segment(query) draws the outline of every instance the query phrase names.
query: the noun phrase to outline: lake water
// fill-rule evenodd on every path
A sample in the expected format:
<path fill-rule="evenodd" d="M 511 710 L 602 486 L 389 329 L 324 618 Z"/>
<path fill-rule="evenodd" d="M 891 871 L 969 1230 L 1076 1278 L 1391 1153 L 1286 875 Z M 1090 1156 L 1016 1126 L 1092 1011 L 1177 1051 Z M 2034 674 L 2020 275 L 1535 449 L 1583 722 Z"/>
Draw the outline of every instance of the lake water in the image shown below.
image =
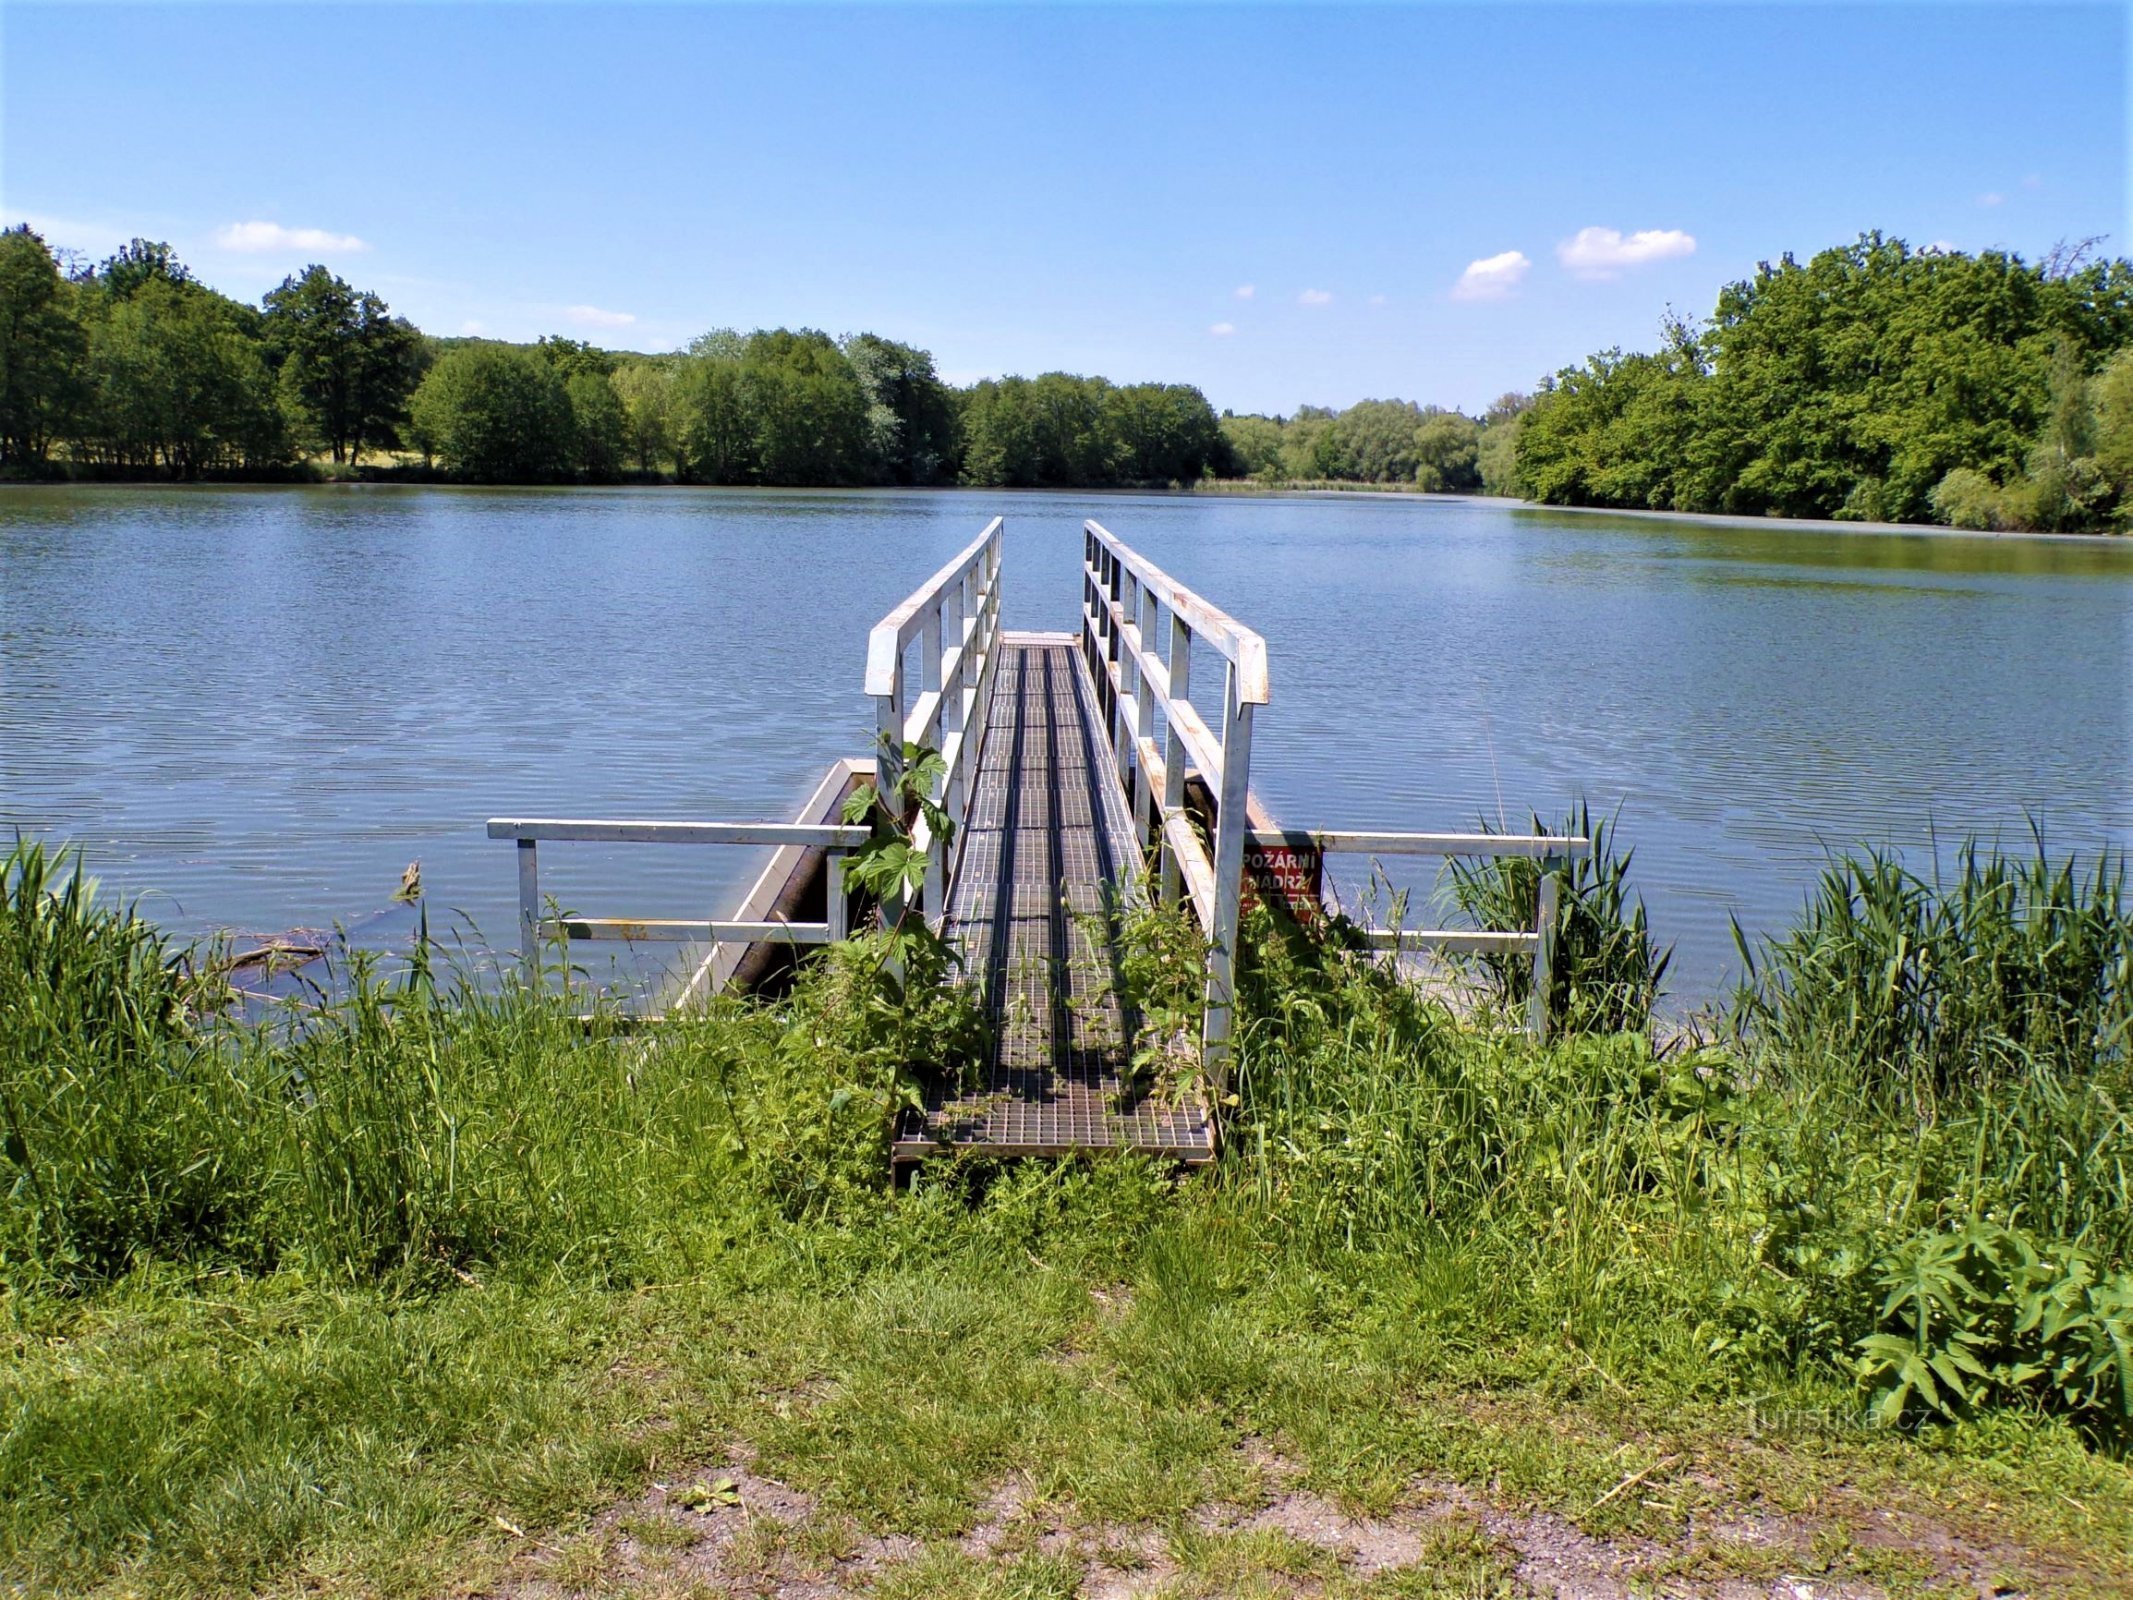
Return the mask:
<path fill-rule="evenodd" d="M 1755 931 L 1784 926 L 1831 846 L 1891 842 L 1929 860 L 1928 840 L 1982 830 L 2022 844 L 2032 817 L 2061 850 L 2133 842 L 2133 542 L 2049 542 L 1822 531 L 1572 515 L 1414 498 L 377 488 L 326 489 L 35 488 L 0 491 L 0 825 L 85 845 L 93 872 L 177 930 L 273 930 L 376 910 L 419 858 L 433 909 L 458 908 L 503 945 L 516 939 L 512 849 L 483 835 L 489 815 L 783 818 L 834 756 L 866 754 L 871 710 L 861 691 L 866 628 L 999 512 L 1007 516 L 1005 623 L 1017 629 L 1076 625 L 1081 518 L 1091 515 L 1267 637 L 1274 690 L 1255 727 L 1254 785 L 1284 822 L 1431 830 L 1562 813 L 1574 793 L 1620 817 L 1658 933 L 1677 943 L 1676 1003 L 1713 995 L 1732 967 L 1730 914 Z M 753 868 L 746 851 L 550 846 L 543 878 L 564 904 L 591 915 L 706 916 Z"/>

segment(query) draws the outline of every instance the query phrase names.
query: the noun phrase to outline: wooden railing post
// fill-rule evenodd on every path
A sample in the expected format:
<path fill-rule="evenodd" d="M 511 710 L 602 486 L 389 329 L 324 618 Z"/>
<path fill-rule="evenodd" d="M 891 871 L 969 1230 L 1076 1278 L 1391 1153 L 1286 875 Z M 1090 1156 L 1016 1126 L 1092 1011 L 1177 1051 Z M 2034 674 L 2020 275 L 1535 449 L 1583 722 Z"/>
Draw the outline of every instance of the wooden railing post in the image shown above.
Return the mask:
<path fill-rule="evenodd" d="M 537 841 L 531 838 L 520 838 L 516 843 L 519 907 L 522 945 L 521 956 L 529 981 L 539 982 L 541 968 L 540 927 L 540 898 Z"/>
<path fill-rule="evenodd" d="M 1226 672 L 1223 706 L 1222 769 L 1213 854 L 1214 912 L 1207 959 L 1206 1005 L 1203 1032 L 1203 1058 L 1211 1086 L 1219 1093 L 1227 1077 L 1233 1028 L 1235 969 L 1239 935 L 1242 859 L 1248 821 L 1249 763 L 1252 722 L 1252 706 L 1240 698 L 1239 670 L 1233 662 Z"/>
<path fill-rule="evenodd" d="M 1546 1043 L 1550 1031 L 1554 957 L 1560 903 L 1562 858 L 1550 856 L 1541 860 L 1537 893 L 1536 932 L 1528 1007 L 1528 1028 L 1537 1042 Z"/>

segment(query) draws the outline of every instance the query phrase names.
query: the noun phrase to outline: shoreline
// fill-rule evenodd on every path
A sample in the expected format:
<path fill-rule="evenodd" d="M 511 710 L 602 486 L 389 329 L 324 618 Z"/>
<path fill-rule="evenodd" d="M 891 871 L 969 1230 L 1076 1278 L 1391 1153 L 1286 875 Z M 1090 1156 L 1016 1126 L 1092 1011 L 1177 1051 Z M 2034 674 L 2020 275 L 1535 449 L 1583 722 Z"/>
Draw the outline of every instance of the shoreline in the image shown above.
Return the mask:
<path fill-rule="evenodd" d="M 1188 492 L 1248 497 L 1333 498 L 1361 495 L 1444 504 L 1494 506 L 1511 512 L 1631 518 L 1655 521 L 1840 534 L 1867 534 L 2004 541 L 2035 541 L 2086 544 L 2133 544 L 2133 535 L 2108 532 L 2085 533 L 1963 529 L 1944 524 L 1852 521 L 1546 503 L 1505 496 L 1422 491 L 1403 487 L 1357 483 L 1353 485 L 1197 488 Z M 1244 480 L 1208 480 L 1225 486 Z"/>
<path fill-rule="evenodd" d="M 81 489 L 144 491 L 382 489 L 564 492 L 673 489 L 748 494 L 961 494 L 1266 499 L 1375 498 L 1436 504 L 1500 508 L 1509 513 L 1622 518 L 1736 528 L 1849 535 L 1864 534 L 1944 539 L 2133 546 L 2133 533 L 1968 530 L 1943 524 L 1852 521 L 1547 503 L 1485 494 L 1424 491 L 1397 485 L 1321 483 L 1267 486 L 1251 480 L 1205 479 L 1192 486 L 1122 485 L 1063 487 L 953 484 L 929 485 L 811 485 L 685 484 L 667 480 L 626 479 L 609 483 L 483 483 L 381 476 L 319 479 L 228 478 L 182 481 L 137 478 L 90 479 L 0 479 L 0 492 Z"/>

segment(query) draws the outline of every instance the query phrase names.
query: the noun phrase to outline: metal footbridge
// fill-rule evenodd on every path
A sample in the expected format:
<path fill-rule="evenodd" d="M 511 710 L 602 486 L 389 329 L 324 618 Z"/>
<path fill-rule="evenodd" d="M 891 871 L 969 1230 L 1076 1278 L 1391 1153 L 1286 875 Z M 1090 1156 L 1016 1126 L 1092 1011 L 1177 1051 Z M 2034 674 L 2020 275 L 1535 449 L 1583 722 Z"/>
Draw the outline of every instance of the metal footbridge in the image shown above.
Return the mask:
<path fill-rule="evenodd" d="M 865 686 L 876 707 L 874 755 L 835 763 L 795 819 L 783 823 L 493 818 L 489 836 L 516 842 L 523 950 L 536 970 L 544 939 L 677 940 L 706 948 L 668 1004 L 682 1009 L 715 992 L 772 986 L 813 947 L 846 937 L 866 908 L 846 888 L 843 863 L 870 832 L 839 820 L 844 797 L 867 778 L 889 779 L 906 743 L 940 750 L 946 771 L 939 798 L 954 827 L 945 850 L 920 821 L 914 842 L 927 849 L 926 879 L 913 905 L 960 954 L 962 980 L 976 986 L 989 1029 L 982 1072 L 972 1080 L 943 1072 L 927 1081 L 923 1106 L 903 1113 L 892 1146 L 899 1166 L 962 1151 L 1046 1157 L 1114 1147 L 1199 1165 L 1216 1153 L 1219 1096 L 1230 1062 L 1239 925 L 1250 894 L 1311 922 L 1338 905 L 1319 876 L 1324 856 L 1533 856 L 1543 862 L 1535 927 L 1512 931 L 1354 927 L 1370 948 L 1519 954 L 1533 961 L 1535 1001 L 1547 993 L 1561 866 L 1589 848 L 1578 838 L 1281 828 L 1254 797 L 1248 780 L 1254 714 L 1270 702 L 1266 641 L 1090 520 L 1085 524 L 1080 619 L 1074 632 L 1009 632 L 999 628 L 1003 521 L 998 519 L 871 630 Z M 567 840 L 769 847 L 763 871 L 727 917 L 697 922 L 558 916 L 540 898 L 539 845 Z M 1141 1082 L 1131 1066 L 1143 1024 L 1123 998 L 1119 914 L 1150 899 L 1189 906 L 1205 938 L 1198 1082 L 1188 1089 Z M 1195 648 L 1220 667 L 1219 683 L 1193 684 Z M 1546 1008 L 1535 1004 L 1528 1025 L 1544 1032 Z"/>

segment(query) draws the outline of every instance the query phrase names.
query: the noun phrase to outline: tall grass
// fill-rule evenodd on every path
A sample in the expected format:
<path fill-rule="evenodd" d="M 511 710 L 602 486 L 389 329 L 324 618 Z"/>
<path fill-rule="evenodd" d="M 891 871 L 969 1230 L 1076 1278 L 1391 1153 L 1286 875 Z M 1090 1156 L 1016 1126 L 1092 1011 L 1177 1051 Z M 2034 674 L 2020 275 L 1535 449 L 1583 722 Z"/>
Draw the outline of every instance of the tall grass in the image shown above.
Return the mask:
<path fill-rule="evenodd" d="M 1416 1315 L 1453 1321 L 1478 1338 L 1554 1328 L 1651 1372 L 1673 1361 L 1678 1380 L 1746 1387 L 1793 1373 L 1856 1378 L 1889 1421 L 1957 1415 L 1994 1403 L 2066 1409 L 2099 1439 L 2122 1440 L 2133 1412 L 2133 1081 L 2125 1060 L 2125 957 L 2133 933 L 2116 866 L 2010 860 L 1973 847 L 1938 888 L 1871 854 L 1835 862 L 1806 920 L 1759 959 L 1728 1049 L 1659 1051 L 1637 1027 L 1538 1049 L 1508 1032 L 1476 1032 L 1366 960 L 1297 943 L 1263 943 L 1247 976 L 1231 1166 L 1255 1205 L 1314 1248 L 1412 1260 L 1429 1291 Z M 1584 951 L 1623 974 L 1613 994 L 1649 995 L 1642 920 L 1619 915 Z M 1623 906 L 1628 853 L 1601 846 L 1582 900 L 1600 914 Z M 1639 1024 L 1648 1008 L 1611 1000 L 1568 1019 Z M 1507 875 L 1489 868 L 1478 886 L 1508 904 Z"/>
<path fill-rule="evenodd" d="M 1843 856 L 1828 863 L 1795 929 L 1756 948 L 1734 930 L 1748 976 L 1736 1006 L 1740 1024 L 1781 1058 L 1832 1058 L 1899 1093 L 1928 1115 L 1937 1101 L 2035 1074 L 2086 1074 L 2123 1067 L 2133 1034 L 2133 910 L 2126 899 L 2124 859 L 2106 850 L 2085 872 L 2074 859 L 2053 860 L 2039 840 L 2032 855 L 2013 859 L 1970 840 L 1958 850 L 1950 882 L 1927 881 L 1883 850 Z"/>
<path fill-rule="evenodd" d="M 650 1272 L 675 1246 L 679 1207 L 730 1205 L 736 1192 L 812 1217 L 877 1192 L 896 1087 L 878 1019 L 853 999 L 860 951 L 809 978 L 779 1011 L 726 1004 L 644 1038 L 584 999 L 507 978 L 499 988 L 432 974 L 429 951 L 391 972 L 355 953 L 332 997 L 243 1024 L 227 1009 L 211 963 L 167 941 L 129 907 L 102 903 L 77 862 L 23 841 L 0 866 L 0 1173 L 11 1201 L 0 1213 L 0 1279 L 17 1287 L 86 1288 L 158 1259 L 268 1271 L 288 1264 L 355 1282 L 434 1286 L 497 1270 L 568 1268 L 596 1279 Z"/>
<path fill-rule="evenodd" d="M 103 905 L 77 857 L 20 840 L 0 868 L 0 1097 L 8 1203 L 0 1212 L 0 1270 L 71 1276 L 116 1271 L 136 1252 L 181 1249 L 193 1240 L 225 1240 L 243 1227 L 245 1175 L 252 1158 L 245 1138 L 244 1089 L 194 1022 L 214 1005 L 212 982 L 129 906 Z"/>

